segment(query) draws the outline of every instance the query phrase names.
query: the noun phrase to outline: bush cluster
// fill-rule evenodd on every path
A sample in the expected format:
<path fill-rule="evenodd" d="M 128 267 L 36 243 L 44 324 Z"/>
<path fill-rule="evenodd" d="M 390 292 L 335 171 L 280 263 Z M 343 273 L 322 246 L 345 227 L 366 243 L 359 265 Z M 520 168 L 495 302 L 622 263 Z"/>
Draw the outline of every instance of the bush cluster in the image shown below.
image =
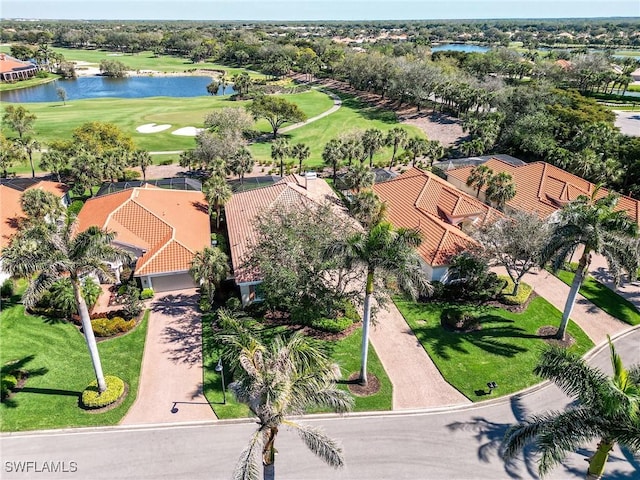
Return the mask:
<path fill-rule="evenodd" d="M 344 317 L 339 317 L 334 319 L 328 318 L 323 318 L 315 319 L 311 321 L 311 327 L 323 331 L 333 333 L 339 333 L 345 330 L 351 326 L 353 322 L 350 318 Z"/>
<path fill-rule="evenodd" d="M 135 325 L 135 320 L 125 320 L 121 317 L 115 317 L 111 318 L 100 318 L 91 320 L 92 328 L 96 336 L 101 337 L 108 337 L 131 330 Z"/>
<path fill-rule="evenodd" d="M 0 380 L 0 399 L 3 400 L 7 397 L 16 386 L 18 382 L 16 375 L 9 373 L 3 374 Z"/>
<path fill-rule="evenodd" d="M 470 331 L 478 329 L 480 325 L 479 317 L 475 312 L 459 307 L 452 307 L 444 309 L 441 315 L 441 324 L 446 328 L 458 331 Z"/>
<path fill-rule="evenodd" d="M 124 384 L 123 380 L 115 376 L 108 376 L 104 376 L 107 388 L 104 392 L 99 393 L 96 380 L 92 381 L 82 393 L 82 404 L 87 408 L 102 408 L 115 402 L 124 394 Z"/>
<path fill-rule="evenodd" d="M 146 300 L 154 297 L 154 290 L 151 288 L 144 288 L 140 294 L 140 299 L 142 300 Z"/>
<path fill-rule="evenodd" d="M 15 291 L 15 287 L 14 283 L 12 279 L 6 279 L 2 284 L 0 287 L 0 297 L 5 298 L 9 298 L 14 295 Z"/>
<path fill-rule="evenodd" d="M 533 290 L 531 286 L 523 282 L 520 283 L 518 294 L 514 296 L 512 294 L 514 287 L 514 283 L 509 276 L 500 275 L 499 278 L 506 283 L 499 297 L 501 302 L 508 305 L 524 305 L 529 298 Z"/>

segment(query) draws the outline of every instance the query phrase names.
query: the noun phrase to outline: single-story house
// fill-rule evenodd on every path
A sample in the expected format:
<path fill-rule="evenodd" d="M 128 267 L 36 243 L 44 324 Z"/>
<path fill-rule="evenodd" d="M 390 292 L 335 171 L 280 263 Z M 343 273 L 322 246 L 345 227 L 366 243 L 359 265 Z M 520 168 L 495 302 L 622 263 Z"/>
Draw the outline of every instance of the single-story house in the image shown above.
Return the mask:
<path fill-rule="evenodd" d="M 537 214 L 546 218 L 580 195 L 591 196 L 597 186 L 590 182 L 550 164 L 541 161 L 519 165 L 514 165 L 493 157 L 483 164 L 488 167 L 495 173 L 505 172 L 511 174 L 516 190 L 516 196 L 505 204 L 505 211 L 526 211 Z M 465 185 L 473 167 L 467 166 L 446 171 L 448 181 L 460 189 L 471 194 L 475 194 L 475 188 Z M 617 206 L 617 210 L 624 210 L 635 222 L 640 222 L 640 202 L 630 197 L 621 195 Z M 602 187 L 597 193 L 598 198 L 606 196 L 609 191 Z M 480 190 L 480 199 L 485 199 L 486 186 Z"/>
<path fill-rule="evenodd" d="M 0 78 L 2 81 L 9 82 L 28 79 L 34 77 L 38 72 L 38 66 L 32 63 L 19 60 L 5 53 L 0 53 Z"/>
<path fill-rule="evenodd" d="M 17 178 L 15 179 L 4 179 L 0 180 L 0 251 L 9 245 L 11 239 L 18 230 L 20 221 L 25 218 L 20 202 L 22 194 L 27 190 L 32 189 L 41 189 L 54 194 L 59 197 L 62 205 L 66 207 L 71 203 L 68 194 L 68 187 L 61 183 L 28 178 Z M 8 274 L 2 271 L 0 256 L 0 283 L 9 278 Z"/>
<path fill-rule="evenodd" d="M 133 253 L 137 259 L 134 270 L 134 277 L 139 278 L 142 288 L 151 288 L 158 292 L 197 287 L 189 272 L 192 261 L 196 253 L 211 245 L 211 235 L 207 201 L 201 191 L 169 190 L 146 184 L 141 187 L 127 189 L 93 198 L 86 202 L 78 216 L 79 230 L 83 230 L 93 225 L 117 233 L 114 244 Z"/>
<path fill-rule="evenodd" d="M 411 168 L 395 179 L 379 184 L 374 185 L 373 190 L 387 205 L 387 219 L 397 228 L 417 228 L 422 236 L 422 243 L 417 250 L 424 261 L 424 267 L 429 279 L 441 281 L 446 279 L 450 258 L 477 243 L 464 230 L 465 225 L 479 226 L 486 222 L 495 220 L 501 216 L 499 212 L 466 193 L 461 191 L 435 174 L 415 168 Z"/>
<path fill-rule="evenodd" d="M 326 201 L 338 203 L 336 195 L 325 181 L 316 178 L 315 174 L 311 172 L 304 177 L 293 175 L 286 176 L 272 185 L 243 192 L 234 193 L 231 199 L 225 204 L 225 215 L 228 232 L 230 249 L 234 280 L 239 287 L 243 305 L 261 300 L 258 287 L 262 281 L 259 271 L 246 265 L 250 251 L 257 238 L 257 232 L 255 226 L 256 218 L 266 211 L 279 206 L 301 205 L 313 202 L 319 205 Z"/>

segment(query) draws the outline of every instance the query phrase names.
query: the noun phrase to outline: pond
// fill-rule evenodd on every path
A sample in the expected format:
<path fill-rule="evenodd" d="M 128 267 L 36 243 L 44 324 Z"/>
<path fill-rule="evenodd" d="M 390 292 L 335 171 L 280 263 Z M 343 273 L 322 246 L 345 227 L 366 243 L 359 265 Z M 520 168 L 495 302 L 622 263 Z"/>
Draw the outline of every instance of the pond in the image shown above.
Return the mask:
<path fill-rule="evenodd" d="M 458 51 L 467 53 L 474 52 L 484 53 L 490 50 L 491 48 L 472 44 L 468 44 L 457 43 L 453 44 L 446 44 L 434 46 L 430 47 L 432 52 L 441 51 Z"/>
<path fill-rule="evenodd" d="M 72 80 L 59 80 L 38 86 L 0 92 L 0 101 L 5 102 L 27 103 L 32 102 L 59 102 L 60 99 L 57 94 L 57 88 L 64 88 L 67 95 L 67 101 L 95 98 L 139 98 L 163 96 L 172 97 L 192 97 L 208 95 L 206 87 L 213 80 L 209 76 L 134 76 L 120 79 L 98 76 L 82 77 Z M 232 86 L 228 86 L 223 93 L 220 87 L 218 94 L 231 94 L 236 92 Z"/>

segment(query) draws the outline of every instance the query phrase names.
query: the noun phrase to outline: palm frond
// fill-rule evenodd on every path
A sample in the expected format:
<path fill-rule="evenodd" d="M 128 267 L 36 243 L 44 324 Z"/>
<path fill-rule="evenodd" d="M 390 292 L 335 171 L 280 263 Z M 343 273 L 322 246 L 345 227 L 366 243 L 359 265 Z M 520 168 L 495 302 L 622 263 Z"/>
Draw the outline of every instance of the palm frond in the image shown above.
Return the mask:
<path fill-rule="evenodd" d="M 255 432 L 246 448 L 242 451 L 232 475 L 232 480 L 259 480 L 260 474 L 260 452 L 262 448 L 262 438 L 261 431 L 259 430 Z"/>
<path fill-rule="evenodd" d="M 335 468 L 340 468 L 344 466 L 344 459 L 342 449 L 336 442 L 319 429 L 304 424 L 300 424 L 289 421 L 284 421 L 283 423 L 296 429 L 301 438 L 310 450 L 321 459 L 329 465 Z"/>

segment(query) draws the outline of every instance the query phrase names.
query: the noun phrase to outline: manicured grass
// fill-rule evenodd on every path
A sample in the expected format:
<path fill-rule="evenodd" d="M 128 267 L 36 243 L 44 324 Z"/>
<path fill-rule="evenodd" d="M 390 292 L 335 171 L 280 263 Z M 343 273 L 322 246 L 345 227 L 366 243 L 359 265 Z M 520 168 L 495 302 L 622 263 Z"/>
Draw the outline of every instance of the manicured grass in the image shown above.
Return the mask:
<path fill-rule="evenodd" d="M 578 292 L 595 305 L 612 316 L 617 318 L 631 325 L 636 325 L 640 324 L 640 313 L 632 303 L 604 285 L 591 276 L 587 276 Z M 572 284 L 575 274 L 572 272 L 560 270 L 554 273 L 558 278 L 568 285 Z"/>
<path fill-rule="evenodd" d="M 129 385 L 128 396 L 121 405 L 103 413 L 89 413 L 78 406 L 79 397 L 88 384 L 95 378 L 84 338 L 75 326 L 67 322 L 55 321 L 39 316 L 26 315 L 22 304 L 4 304 L 0 318 L 0 336 L 2 343 L 0 354 L 0 365 L 16 359 L 22 363 L 21 368 L 30 372 L 25 388 L 13 396 L 9 402 L 0 405 L 0 431 L 11 431 L 105 425 L 116 425 L 132 405 L 137 395 L 141 362 L 149 313 L 145 314 L 143 322 L 129 334 L 98 343 L 104 372 L 120 377 Z"/>
<path fill-rule="evenodd" d="M 472 401 L 486 400 L 486 382 L 495 381 L 499 386 L 493 395 L 504 395 L 515 392 L 540 382 L 540 378 L 532 373 L 546 342 L 535 334 L 544 325 L 558 326 L 562 314 L 542 297 L 533 298 L 525 312 L 518 314 L 493 307 L 485 307 L 481 309 L 482 330 L 468 333 L 455 333 L 444 330 L 440 323 L 440 315 L 447 305 L 434 303 L 419 303 L 397 297 L 394 301 L 402 314 L 446 380 Z M 593 347 L 593 343 L 577 325 L 570 321 L 567 332 L 577 340 L 570 350 L 581 355 Z"/>
<path fill-rule="evenodd" d="M 33 78 L 26 80 L 21 81 L 17 81 L 13 83 L 0 83 L 0 91 L 6 91 L 37 86 L 43 84 L 53 81 L 61 77 L 57 76 L 59 75 L 50 74 L 48 78 Z"/>
<path fill-rule="evenodd" d="M 219 419 L 250 417 L 250 410 L 243 404 L 238 403 L 227 390 L 226 405 L 222 404 L 223 397 L 222 392 L 221 377 L 214 369 L 219 357 L 216 340 L 207 316 L 203 316 L 204 384 L 204 393 Z M 367 397 L 354 397 L 355 402 L 354 411 L 392 410 L 392 385 L 382 365 L 375 352 L 374 348 L 370 345 L 369 352 L 368 371 L 376 375 L 381 383 L 381 389 L 377 394 Z M 344 380 L 348 379 L 351 373 L 359 371 L 361 336 L 362 332 L 360 328 L 342 340 L 331 342 L 323 342 L 325 347 L 335 361 L 340 365 Z M 275 334 L 283 330 L 281 328 L 271 329 L 270 334 Z M 348 390 L 347 384 L 339 384 L 340 389 Z M 228 382 L 232 380 L 227 373 L 224 380 Z"/>

